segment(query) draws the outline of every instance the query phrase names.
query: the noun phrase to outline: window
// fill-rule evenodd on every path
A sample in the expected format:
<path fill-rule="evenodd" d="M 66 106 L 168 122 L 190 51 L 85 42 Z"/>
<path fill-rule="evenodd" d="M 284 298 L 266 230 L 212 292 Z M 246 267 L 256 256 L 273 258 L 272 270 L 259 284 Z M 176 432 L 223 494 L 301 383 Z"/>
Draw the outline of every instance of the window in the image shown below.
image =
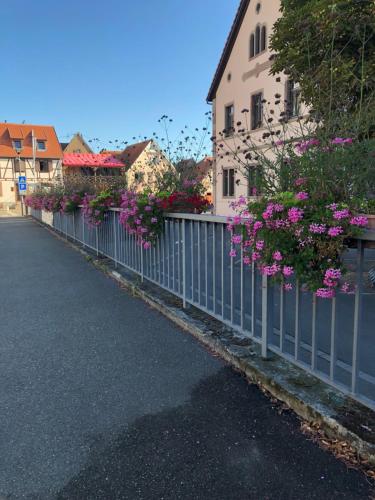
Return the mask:
<path fill-rule="evenodd" d="M 266 26 L 262 26 L 258 25 L 255 30 L 255 32 L 251 34 L 250 39 L 250 59 L 257 55 L 263 52 L 267 49 L 267 31 Z"/>
<path fill-rule="evenodd" d="M 266 50 L 267 46 L 267 35 L 266 26 L 263 26 L 261 30 L 261 50 L 262 52 Z"/>
<path fill-rule="evenodd" d="M 233 134 L 234 130 L 234 104 L 225 107 L 225 134 L 228 136 Z"/>
<path fill-rule="evenodd" d="M 49 171 L 49 162 L 46 160 L 40 160 L 39 163 L 39 172 L 42 173 L 48 173 Z"/>
<path fill-rule="evenodd" d="M 22 148 L 22 140 L 18 139 L 14 139 L 16 140 L 13 140 L 13 148 L 17 150 L 21 150 Z"/>
<path fill-rule="evenodd" d="M 297 117 L 300 113 L 301 101 L 301 94 L 300 89 L 298 84 L 291 80 L 288 80 L 286 84 L 286 111 L 289 118 L 293 117 Z"/>
<path fill-rule="evenodd" d="M 235 193 L 235 170 L 233 169 L 224 169 L 223 172 L 223 196 L 226 197 L 233 197 Z"/>
<path fill-rule="evenodd" d="M 252 130 L 259 128 L 262 126 L 263 116 L 262 93 L 254 94 L 251 98 L 251 126 Z"/>
<path fill-rule="evenodd" d="M 250 41 L 250 58 L 254 57 L 255 53 L 255 35 L 253 34 L 251 34 Z"/>
<path fill-rule="evenodd" d="M 256 196 L 260 194 L 261 192 L 261 184 L 262 174 L 261 167 L 258 165 L 251 165 L 249 166 L 248 175 L 248 186 L 247 193 L 249 197 L 252 196 Z"/>
<path fill-rule="evenodd" d="M 14 159 L 14 172 L 17 173 L 24 173 L 25 171 L 25 161 L 20 159 L 19 157 L 18 157 Z"/>
<path fill-rule="evenodd" d="M 46 149 L 46 144 L 44 140 L 37 140 L 37 149 L 40 151 L 45 151 Z"/>

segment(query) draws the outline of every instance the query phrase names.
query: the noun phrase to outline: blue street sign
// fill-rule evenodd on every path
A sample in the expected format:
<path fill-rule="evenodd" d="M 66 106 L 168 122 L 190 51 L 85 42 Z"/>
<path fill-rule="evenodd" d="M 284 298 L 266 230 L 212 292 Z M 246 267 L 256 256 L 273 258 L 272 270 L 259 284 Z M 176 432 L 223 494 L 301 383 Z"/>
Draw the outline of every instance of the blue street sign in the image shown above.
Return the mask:
<path fill-rule="evenodd" d="M 27 185 L 24 183 L 20 183 L 18 184 L 19 188 L 19 191 L 22 192 L 26 191 L 27 189 Z"/>
<path fill-rule="evenodd" d="M 18 179 L 19 184 L 26 184 L 26 176 L 19 176 Z"/>

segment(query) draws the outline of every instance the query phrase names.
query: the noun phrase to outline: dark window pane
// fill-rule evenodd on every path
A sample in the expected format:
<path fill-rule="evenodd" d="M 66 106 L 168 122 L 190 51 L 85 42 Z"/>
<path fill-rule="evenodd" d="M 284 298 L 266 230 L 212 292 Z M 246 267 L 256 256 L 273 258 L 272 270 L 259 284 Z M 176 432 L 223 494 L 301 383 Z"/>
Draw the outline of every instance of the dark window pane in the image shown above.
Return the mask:
<path fill-rule="evenodd" d="M 234 125 L 234 105 L 230 105 L 225 107 L 225 127 L 226 135 L 230 135 L 233 133 Z"/>
<path fill-rule="evenodd" d="M 228 196 L 228 170 L 224 170 L 223 173 L 223 196 Z"/>
<path fill-rule="evenodd" d="M 262 102 L 262 93 L 260 93 L 252 96 L 251 101 L 251 127 L 253 130 L 261 127 L 262 123 L 263 116 L 262 113 L 263 113 L 262 108 L 263 107 Z"/>
<path fill-rule="evenodd" d="M 260 50 L 260 26 L 257 26 L 255 33 L 255 54 L 259 54 Z"/>
<path fill-rule="evenodd" d="M 234 196 L 234 169 L 230 169 L 229 172 L 229 196 Z"/>
<path fill-rule="evenodd" d="M 255 37 L 253 33 L 250 38 L 250 56 L 251 58 L 254 57 L 255 53 Z"/>
<path fill-rule="evenodd" d="M 261 38 L 261 51 L 267 50 L 266 49 L 267 41 L 266 28 L 265 26 L 262 27 Z"/>

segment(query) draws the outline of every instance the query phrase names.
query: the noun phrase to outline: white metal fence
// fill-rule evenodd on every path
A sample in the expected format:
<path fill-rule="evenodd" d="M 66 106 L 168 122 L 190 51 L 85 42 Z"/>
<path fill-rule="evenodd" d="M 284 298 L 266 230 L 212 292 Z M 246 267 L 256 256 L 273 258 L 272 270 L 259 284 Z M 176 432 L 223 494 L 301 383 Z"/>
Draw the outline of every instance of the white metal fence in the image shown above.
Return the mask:
<path fill-rule="evenodd" d="M 344 257 L 349 271 L 349 279 L 357 284 L 356 293 L 352 295 L 339 294 L 332 300 L 316 298 L 312 293 L 303 291 L 297 282 L 293 292 L 284 292 L 282 287 L 274 286 L 253 267 L 245 266 L 241 257 L 231 258 L 229 254 L 231 247 L 231 235 L 225 228 L 226 218 L 202 215 L 170 214 L 166 217 L 164 230 L 155 247 L 145 250 L 136 244 L 134 236 L 129 235 L 119 223 L 119 209 L 112 209 L 100 227 L 91 227 L 85 223 L 82 211 L 78 211 L 71 215 L 56 213 L 50 221 L 39 211 L 32 210 L 33 217 L 48 223 L 57 231 L 132 271 L 181 298 L 184 306 L 192 304 L 261 344 L 263 357 L 272 351 L 375 409 L 375 290 L 368 279 L 368 271 L 375 266 L 375 249 L 367 248 L 369 241 L 375 242 L 375 234 L 368 233 L 356 242 L 357 248 L 350 249 Z"/>

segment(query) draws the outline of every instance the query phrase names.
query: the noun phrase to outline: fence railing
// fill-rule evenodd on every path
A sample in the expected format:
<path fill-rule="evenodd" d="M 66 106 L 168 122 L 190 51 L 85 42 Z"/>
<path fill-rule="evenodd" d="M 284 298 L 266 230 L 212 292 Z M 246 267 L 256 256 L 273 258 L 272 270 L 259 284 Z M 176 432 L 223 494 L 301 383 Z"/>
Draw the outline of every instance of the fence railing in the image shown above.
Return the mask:
<path fill-rule="evenodd" d="M 374 233 L 369 232 L 360 239 L 356 240 L 357 247 L 347 251 L 344 257 L 349 273 L 348 280 L 357 286 L 354 295 L 340 294 L 330 300 L 318 298 L 309 292 L 303 291 L 297 282 L 293 292 L 285 292 L 282 287 L 274 286 L 253 267 L 245 266 L 241 257 L 230 258 L 231 236 L 225 226 L 226 218 L 202 215 L 170 214 L 166 217 L 164 230 L 155 247 L 144 251 L 119 223 L 119 210 L 112 209 L 104 223 L 97 227 L 87 225 L 80 210 L 71 215 L 58 213 L 52 215 L 32 209 L 32 216 L 50 225 L 57 231 L 95 252 L 113 260 L 116 266 L 120 265 L 138 274 L 142 280 L 146 279 L 181 298 L 184 306 L 192 304 L 259 343 L 264 357 L 274 352 L 369 406 L 375 410 L 375 291 L 369 279 L 369 272 L 375 265 Z"/>

